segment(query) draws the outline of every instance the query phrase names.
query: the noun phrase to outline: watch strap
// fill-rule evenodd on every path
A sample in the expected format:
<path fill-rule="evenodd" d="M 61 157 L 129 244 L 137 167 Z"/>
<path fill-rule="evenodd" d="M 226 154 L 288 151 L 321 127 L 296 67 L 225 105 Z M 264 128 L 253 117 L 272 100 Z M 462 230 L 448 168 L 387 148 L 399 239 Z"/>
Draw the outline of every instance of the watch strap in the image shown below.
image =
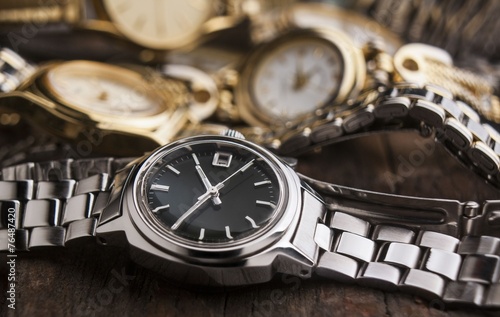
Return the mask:
<path fill-rule="evenodd" d="M 434 135 L 451 153 L 467 166 L 472 168 L 480 175 L 496 186 L 500 186 L 499 170 L 500 166 L 500 134 L 495 128 L 481 120 L 480 115 L 468 105 L 462 101 L 455 99 L 450 92 L 440 87 L 429 85 L 422 87 L 411 84 L 400 84 L 393 87 L 384 87 L 366 92 L 360 96 L 359 101 L 353 105 L 342 108 L 334 107 L 320 116 L 314 116 L 301 122 L 294 129 L 281 137 L 280 153 L 284 155 L 295 155 L 365 133 L 410 129 L 417 130 L 426 135 Z"/>
<path fill-rule="evenodd" d="M 469 305 L 484 308 L 500 308 L 500 241 L 499 237 L 483 236 L 465 236 L 459 239 L 443 233 L 399 226 L 380 224 L 373 224 L 360 218 L 344 213 L 339 209 L 333 207 L 326 222 L 317 224 L 314 238 L 321 250 L 315 271 L 320 276 L 388 290 L 403 290 L 432 300 L 431 304 L 443 308 L 450 305 Z"/>
<path fill-rule="evenodd" d="M 100 158 L 94 159 L 52 161 L 40 163 L 25 163 L 2 169 L 0 185 L 0 251 L 8 252 L 23 251 L 52 246 L 65 246 L 90 237 L 94 237 L 97 220 L 109 197 L 114 174 L 132 160 L 127 158 L 122 159 Z"/>

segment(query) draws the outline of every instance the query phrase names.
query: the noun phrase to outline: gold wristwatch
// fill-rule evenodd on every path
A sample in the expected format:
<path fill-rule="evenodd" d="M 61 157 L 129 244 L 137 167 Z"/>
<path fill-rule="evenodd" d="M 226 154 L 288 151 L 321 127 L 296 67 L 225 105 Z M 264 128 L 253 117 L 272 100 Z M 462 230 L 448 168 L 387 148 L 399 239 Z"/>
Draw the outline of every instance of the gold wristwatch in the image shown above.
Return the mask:
<path fill-rule="evenodd" d="M 45 27 L 49 24 L 65 24 L 78 29 L 86 29 L 100 31 L 124 38 L 143 47 L 156 50 L 169 50 L 188 47 L 199 42 L 215 32 L 235 26 L 247 17 L 255 16 L 266 10 L 285 6 L 297 0 L 196 0 L 174 1 L 145 0 L 141 1 L 125 0 L 92 0 L 41 1 L 35 0 L 11 1 L 1 1 L 0 8 L 0 22 L 3 26 L 32 24 L 38 29 Z"/>
<path fill-rule="evenodd" d="M 163 74 L 144 67 L 126 67 L 90 61 L 75 60 L 77 61 L 53 62 L 39 67 L 14 90 L 6 90 L 0 94 L 0 110 L 4 113 L 19 113 L 22 118 L 50 133 L 72 143 L 77 151 L 73 156 L 86 156 L 96 153 L 119 155 L 137 155 L 153 149 L 172 140 L 186 124 L 203 120 L 209 113 L 213 95 L 216 99 L 216 92 L 208 85 L 203 86 L 203 81 L 195 83 L 194 87 L 187 86 L 186 81 L 192 81 L 188 72 L 184 78 L 176 79 L 176 69 L 167 71 Z M 17 54 L 8 49 L 1 49 L 0 54 L 1 63 L 6 64 L 11 60 L 22 60 Z M 3 87 L 2 78 L 9 78 L 7 71 L 23 64 L 19 63 L 8 67 L 3 67 L 0 83 Z M 9 74 L 25 74 L 21 69 Z M 202 109 L 203 102 L 209 104 L 209 109 Z M 194 101 L 196 94 L 200 94 L 204 97 Z"/>
<path fill-rule="evenodd" d="M 375 22 L 328 4 L 297 4 L 273 19 L 274 37 L 270 36 L 245 59 L 238 71 L 225 71 L 234 77 L 235 90 L 233 103 L 222 104 L 223 113 L 264 129 L 262 134 L 249 138 L 276 149 L 298 127 L 309 126 L 314 118 L 329 121 L 338 117 L 347 116 L 355 105 L 373 91 L 402 82 L 419 86 L 437 85 L 451 92 L 456 99 L 464 101 L 489 120 L 500 122 L 498 98 L 493 95 L 493 88 L 480 76 L 453 66 L 451 57 L 444 51 L 428 45 L 412 44 L 401 46 L 395 37 Z"/>
<path fill-rule="evenodd" d="M 298 3 L 283 11 L 271 13 L 256 21 L 252 33 L 257 45 L 234 69 L 225 69 L 220 72 L 221 78 L 233 78 L 232 85 L 227 86 L 233 93 L 232 103 L 221 103 L 219 114 L 222 118 L 226 117 L 232 120 L 241 120 L 252 126 L 270 128 L 274 135 L 282 133 L 303 116 L 320 111 L 333 104 L 347 103 L 356 98 L 361 91 L 387 81 L 393 70 L 390 56 L 401 44 L 397 37 L 381 29 L 372 28 L 369 34 L 365 31 L 363 39 L 357 35 L 370 21 L 365 18 L 329 5 L 315 3 Z M 387 39 L 383 47 L 379 45 L 381 38 Z"/>

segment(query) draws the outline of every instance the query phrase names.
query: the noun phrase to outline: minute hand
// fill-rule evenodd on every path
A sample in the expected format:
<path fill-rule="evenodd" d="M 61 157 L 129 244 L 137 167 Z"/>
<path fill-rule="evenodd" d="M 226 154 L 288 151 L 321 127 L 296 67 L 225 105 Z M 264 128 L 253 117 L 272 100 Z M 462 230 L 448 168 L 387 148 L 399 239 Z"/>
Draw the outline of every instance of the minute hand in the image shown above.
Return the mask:
<path fill-rule="evenodd" d="M 215 187 L 219 187 L 220 185 L 224 185 L 224 183 L 225 183 L 238 173 L 243 172 L 249 168 L 254 163 L 255 159 L 253 159 L 250 161 L 242 167 L 233 173 L 225 179 L 216 185 Z"/>

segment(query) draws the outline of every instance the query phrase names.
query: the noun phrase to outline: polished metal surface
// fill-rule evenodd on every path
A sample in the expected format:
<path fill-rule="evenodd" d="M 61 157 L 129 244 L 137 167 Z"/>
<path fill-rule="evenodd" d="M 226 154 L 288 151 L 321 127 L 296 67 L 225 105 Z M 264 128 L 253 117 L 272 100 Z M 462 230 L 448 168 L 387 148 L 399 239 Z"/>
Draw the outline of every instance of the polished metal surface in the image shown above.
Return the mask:
<path fill-rule="evenodd" d="M 72 197 L 67 200 L 64 213 L 62 216 L 61 225 L 66 225 L 74 221 L 82 219 L 89 218 L 92 208 L 94 205 L 94 195 L 89 193 L 90 194 L 84 194 Z"/>
<path fill-rule="evenodd" d="M 405 267 L 410 268 L 416 268 L 419 263 L 421 256 L 422 250 L 418 247 L 413 245 L 400 243 L 388 243 L 383 246 L 383 251 L 380 258 L 378 260 L 382 262 L 386 262 L 391 264 Z"/>
<path fill-rule="evenodd" d="M 453 252 L 455 252 L 458 245 L 460 241 L 458 239 L 442 233 L 426 231 L 421 234 L 418 243 L 419 246 L 438 249 Z"/>
<path fill-rule="evenodd" d="M 23 228 L 27 228 L 44 227 L 55 226 L 59 225 L 59 219 L 61 207 L 61 202 L 58 200 L 50 200 L 31 200 L 26 203 L 25 211 L 24 215 Z"/>
<path fill-rule="evenodd" d="M 451 252 L 431 248 L 428 251 L 425 262 L 424 267 L 427 270 L 444 276 L 451 280 L 456 280 L 462 263 L 462 257 L 458 254 Z"/>
<path fill-rule="evenodd" d="M 473 169 L 480 175 L 496 186 L 500 187 L 500 134 L 486 122 L 480 120 L 479 114 L 462 101 L 451 98 L 451 93 L 440 87 L 428 85 L 421 88 L 415 85 L 402 83 L 392 87 L 382 87 L 377 91 L 373 91 L 369 96 L 365 96 L 345 114 L 338 114 L 334 108 L 329 112 L 319 115 L 312 115 L 293 126 L 291 132 L 287 132 L 281 139 L 280 153 L 284 155 L 295 155 L 313 150 L 332 143 L 338 142 L 361 133 L 367 133 L 398 129 L 411 129 L 430 134 L 434 133 L 438 141 L 444 144 L 451 154 L 464 164 Z"/>
<path fill-rule="evenodd" d="M 406 227 L 371 225 L 366 238 L 345 230 L 351 221 L 355 231 L 360 218 L 353 216 L 343 218 L 343 229 L 334 228 L 333 223 L 329 227 L 332 232 L 334 249 L 324 247 L 323 243 L 318 245 L 322 250 L 315 272 L 319 276 L 346 281 L 356 281 L 363 285 L 385 289 L 401 289 L 431 299 L 441 298 L 447 304 L 475 305 L 481 307 L 500 308 L 499 288 L 500 266 L 499 238 L 487 236 L 464 236 L 457 238 L 442 233 L 422 230 L 417 227 L 411 230 Z M 324 224 L 319 224 L 320 232 L 327 232 Z M 330 210 L 332 220 L 337 211 Z M 324 241 L 329 234 L 321 234 L 324 238 L 317 241 Z M 398 240 L 401 242 L 386 242 L 390 240 Z"/>
<path fill-rule="evenodd" d="M 7 219 L 9 208 L 16 211 L 16 249 L 21 250 L 26 250 L 34 248 L 56 246 L 63 246 L 68 242 L 73 242 L 82 238 L 94 237 L 96 224 L 101 211 L 107 203 L 109 190 L 112 184 L 110 177 L 130 159 L 115 161 L 107 158 L 106 159 L 53 161 L 40 163 L 26 163 L 2 169 L 0 185 L 0 196 L 1 200 L 0 213 L 0 241 L 2 245 L 1 250 L 6 252 L 7 248 Z"/>

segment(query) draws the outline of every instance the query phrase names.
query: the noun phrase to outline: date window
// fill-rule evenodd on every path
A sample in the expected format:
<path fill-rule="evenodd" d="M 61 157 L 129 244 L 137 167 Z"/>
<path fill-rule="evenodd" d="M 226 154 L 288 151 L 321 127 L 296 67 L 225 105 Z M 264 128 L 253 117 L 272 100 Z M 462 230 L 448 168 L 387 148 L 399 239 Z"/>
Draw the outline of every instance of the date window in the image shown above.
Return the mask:
<path fill-rule="evenodd" d="M 232 158 L 232 155 L 228 153 L 220 152 L 216 152 L 213 159 L 212 165 L 215 166 L 224 167 L 226 168 L 230 166 Z"/>

